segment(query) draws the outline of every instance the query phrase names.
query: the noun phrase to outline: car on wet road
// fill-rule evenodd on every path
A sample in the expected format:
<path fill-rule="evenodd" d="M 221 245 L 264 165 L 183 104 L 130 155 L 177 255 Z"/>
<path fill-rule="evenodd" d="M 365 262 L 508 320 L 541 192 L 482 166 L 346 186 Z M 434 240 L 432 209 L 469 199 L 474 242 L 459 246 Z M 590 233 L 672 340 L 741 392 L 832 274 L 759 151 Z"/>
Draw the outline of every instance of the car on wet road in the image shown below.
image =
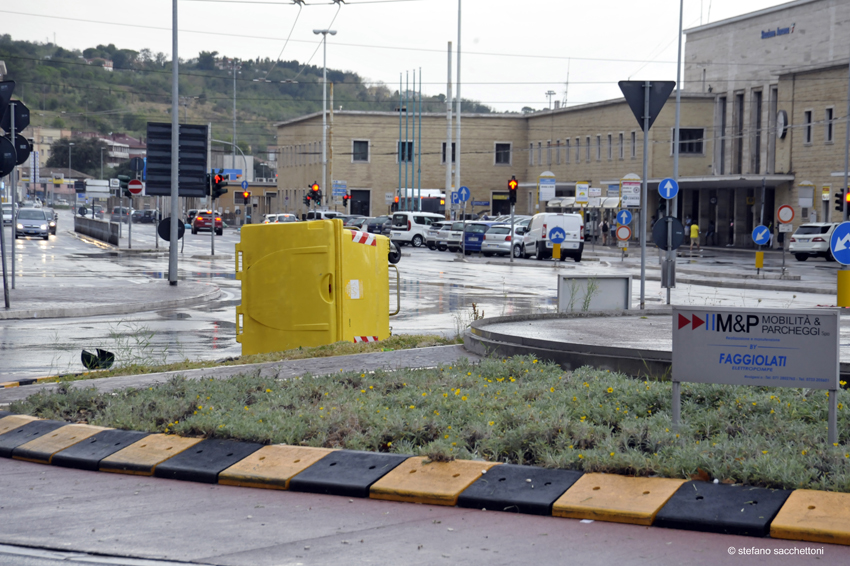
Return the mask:
<path fill-rule="evenodd" d="M 37 208 L 23 208 L 18 211 L 16 228 L 15 233 L 15 239 L 26 237 L 40 237 L 47 241 L 50 232 L 49 225 L 49 220 L 43 209 Z"/>
<path fill-rule="evenodd" d="M 838 224 L 834 223 L 808 223 L 802 225 L 795 231 L 791 237 L 789 245 L 789 252 L 795 257 L 797 261 L 805 261 L 811 257 L 822 257 L 829 261 L 835 261 L 830 250 L 830 242 L 833 231 Z"/>

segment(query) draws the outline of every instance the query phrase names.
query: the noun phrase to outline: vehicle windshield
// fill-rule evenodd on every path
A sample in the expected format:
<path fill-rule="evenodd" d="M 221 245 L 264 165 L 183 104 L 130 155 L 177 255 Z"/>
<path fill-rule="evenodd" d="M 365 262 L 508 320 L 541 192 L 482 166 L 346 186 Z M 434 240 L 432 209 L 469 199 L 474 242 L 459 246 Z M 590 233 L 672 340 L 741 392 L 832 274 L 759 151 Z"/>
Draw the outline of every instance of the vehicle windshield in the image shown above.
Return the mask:
<path fill-rule="evenodd" d="M 392 220 L 393 226 L 401 226 L 406 227 L 408 219 L 407 215 L 403 214 L 394 214 Z"/>
<path fill-rule="evenodd" d="M 282 215 L 278 217 L 277 221 L 280 222 L 296 222 L 297 220 L 294 216 L 290 215 Z"/>
<path fill-rule="evenodd" d="M 488 225 L 474 224 L 468 224 L 466 228 L 466 233 L 485 233 L 488 229 Z"/>
<path fill-rule="evenodd" d="M 508 234 L 510 231 L 510 227 L 506 226 L 494 226 L 490 228 L 490 230 L 486 233 L 491 234 Z"/>
<path fill-rule="evenodd" d="M 31 220 L 44 220 L 45 218 L 44 213 L 40 210 L 24 209 L 18 212 L 18 219 Z"/>
<path fill-rule="evenodd" d="M 819 226 L 817 225 L 802 225 L 797 229 L 796 235 L 803 235 L 824 234 L 828 233 L 831 227 L 830 225 Z"/>

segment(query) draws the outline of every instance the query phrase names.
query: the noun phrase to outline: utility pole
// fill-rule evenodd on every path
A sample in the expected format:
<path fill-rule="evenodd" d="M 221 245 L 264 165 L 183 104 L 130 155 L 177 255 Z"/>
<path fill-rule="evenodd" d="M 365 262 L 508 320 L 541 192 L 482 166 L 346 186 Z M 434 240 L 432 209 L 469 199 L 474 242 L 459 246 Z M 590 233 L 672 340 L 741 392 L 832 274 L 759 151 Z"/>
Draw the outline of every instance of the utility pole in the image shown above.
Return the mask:
<path fill-rule="evenodd" d="M 461 35 L 461 0 L 458 0 L 458 37 L 457 60 L 457 108 L 456 112 L 457 116 L 456 133 L 456 152 L 455 175 L 455 186 L 458 191 L 461 186 L 461 105 Z M 464 205 L 464 221 L 465 219 L 465 203 Z M 463 238 L 465 241 L 465 234 Z"/>
<path fill-rule="evenodd" d="M 322 182 L 321 186 L 324 191 L 328 192 L 327 181 L 327 134 L 328 130 L 327 121 L 327 79 L 326 56 L 326 48 L 327 34 L 336 35 L 337 31 L 328 29 L 314 29 L 313 33 L 317 35 L 321 34 L 323 36 L 322 40 L 323 44 L 323 102 L 322 125 Z"/>
<path fill-rule="evenodd" d="M 237 143 L 236 134 L 236 80 L 237 62 L 235 58 L 231 61 L 233 80 L 233 106 L 232 115 L 233 113 L 232 122 L 232 142 L 233 146 L 232 155 L 231 167 L 235 169 L 235 162 L 236 152 L 235 148 Z M 243 172 L 244 175 L 247 175 L 247 172 Z"/>
<path fill-rule="evenodd" d="M 448 45 L 447 70 L 447 83 L 446 106 L 447 128 L 445 151 L 446 179 L 445 184 L 445 189 L 446 199 L 449 203 L 450 210 L 455 206 L 451 203 L 452 175 L 452 108 L 453 104 L 452 97 L 452 42 L 449 40 Z"/>

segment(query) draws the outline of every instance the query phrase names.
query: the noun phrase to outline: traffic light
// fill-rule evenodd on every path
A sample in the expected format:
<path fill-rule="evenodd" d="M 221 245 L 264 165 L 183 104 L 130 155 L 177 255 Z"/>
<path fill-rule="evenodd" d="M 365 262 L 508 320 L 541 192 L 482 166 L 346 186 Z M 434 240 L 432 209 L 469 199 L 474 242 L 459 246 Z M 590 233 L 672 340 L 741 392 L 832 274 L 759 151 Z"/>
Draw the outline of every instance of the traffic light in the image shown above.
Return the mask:
<path fill-rule="evenodd" d="M 120 193 L 122 197 L 132 197 L 131 192 L 130 194 L 128 185 L 131 177 L 124 175 L 119 175 L 118 177 L 120 188 Z"/>
<path fill-rule="evenodd" d="M 349 203 L 351 199 L 351 197 L 349 194 L 345 194 L 342 198 L 343 202 L 343 206 L 348 206 Z"/>
<path fill-rule="evenodd" d="M 226 188 L 227 184 L 226 179 L 221 170 L 212 179 L 213 183 L 212 188 L 212 199 L 215 200 L 227 193 L 228 189 Z"/>
<path fill-rule="evenodd" d="M 310 206 L 311 199 L 309 195 L 304 195 L 303 200 L 304 205 L 308 207 Z"/>
<path fill-rule="evenodd" d="M 318 183 L 315 182 L 310 185 L 310 192 L 311 200 L 317 204 L 315 205 L 320 205 L 322 200 L 322 194 Z"/>
<path fill-rule="evenodd" d="M 247 205 L 251 204 L 251 192 L 249 191 L 244 191 L 241 193 L 243 200 L 243 204 Z"/>
<path fill-rule="evenodd" d="M 835 206 L 834 208 L 836 211 L 843 212 L 844 209 L 845 195 L 850 196 L 850 193 L 848 193 L 843 189 L 839 192 L 834 193 L 835 202 Z"/>
<path fill-rule="evenodd" d="M 517 194 L 518 182 L 515 178 L 515 176 L 512 176 L 508 183 L 509 193 L 509 201 L 512 205 L 516 204 L 517 197 L 516 196 Z"/>

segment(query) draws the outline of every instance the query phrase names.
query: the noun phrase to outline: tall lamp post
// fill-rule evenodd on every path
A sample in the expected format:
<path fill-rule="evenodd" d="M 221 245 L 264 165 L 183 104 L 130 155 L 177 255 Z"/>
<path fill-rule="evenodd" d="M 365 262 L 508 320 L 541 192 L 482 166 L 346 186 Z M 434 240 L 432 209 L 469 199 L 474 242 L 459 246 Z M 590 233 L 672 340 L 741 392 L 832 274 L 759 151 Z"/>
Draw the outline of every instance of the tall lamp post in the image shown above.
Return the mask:
<path fill-rule="evenodd" d="M 69 151 L 68 174 L 68 182 L 71 183 L 71 173 L 72 169 L 71 164 L 71 147 L 75 145 L 73 142 L 69 142 L 69 146 L 68 147 Z M 71 193 L 75 196 L 71 200 L 71 205 L 72 215 L 76 213 L 74 211 L 76 207 L 76 194 L 73 189 Z"/>
<path fill-rule="evenodd" d="M 322 187 L 330 197 L 331 193 L 328 191 L 327 184 L 327 106 L 327 87 L 326 52 L 326 44 L 327 34 L 336 35 L 337 31 L 327 29 L 321 30 L 317 29 L 312 32 L 317 35 L 322 33 L 323 37 L 323 105 L 322 128 Z"/>

